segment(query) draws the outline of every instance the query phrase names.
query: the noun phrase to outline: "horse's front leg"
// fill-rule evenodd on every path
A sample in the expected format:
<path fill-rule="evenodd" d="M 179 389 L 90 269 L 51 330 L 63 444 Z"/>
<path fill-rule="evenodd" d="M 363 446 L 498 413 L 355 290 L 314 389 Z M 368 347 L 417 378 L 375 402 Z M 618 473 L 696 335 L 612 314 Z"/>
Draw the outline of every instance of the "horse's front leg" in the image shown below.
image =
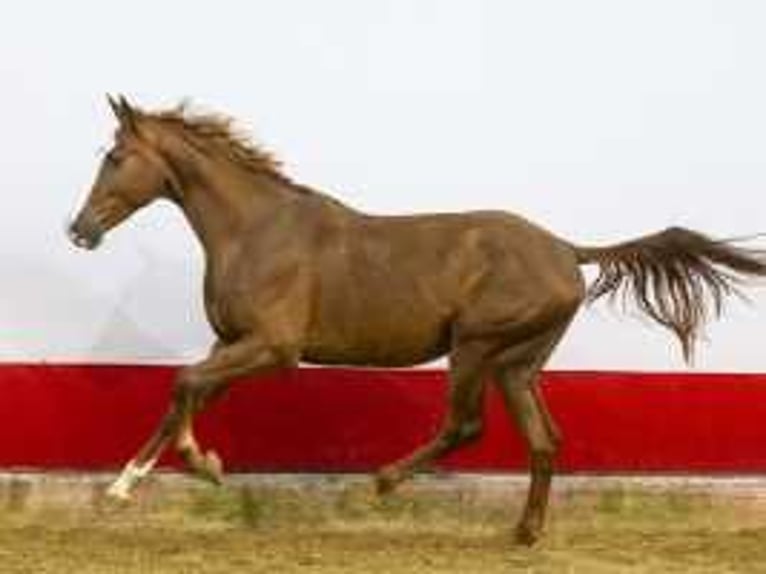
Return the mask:
<path fill-rule="evenodd" d="M 285 349 L 264 344 L 262 337 L 249 337 L 228 345 L 217 344 L 207 359 L 195 365 L 182 369 L 176 380 L 172 403 L 156 430 L 109 488 L 108 494 L 116 498 L 127 499 L 135 485 L 150 472 L 169 442 L 174 441 L 179 453 L 191 471 L 202 478 L 215 482 L 221 482 L 222 471 L 219 459 L 213 452 L 202 454 L 193 433 L 193 417 L 214 397 L 220 396 L 234 377 L 257 374 L 270 370 L 294 365 L 297 361 L 291 358 L 297 355 Z"/>

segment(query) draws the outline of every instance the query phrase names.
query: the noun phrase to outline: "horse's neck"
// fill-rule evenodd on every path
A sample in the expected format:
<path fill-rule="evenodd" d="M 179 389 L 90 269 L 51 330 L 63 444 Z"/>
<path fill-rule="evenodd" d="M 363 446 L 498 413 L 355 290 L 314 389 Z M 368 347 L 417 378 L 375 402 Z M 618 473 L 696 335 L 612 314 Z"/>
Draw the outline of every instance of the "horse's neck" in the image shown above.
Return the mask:
<path fill-rule="evenodd" d="M 214 256 L 216 252 L 223 252 L 239 241 L 246 230 L 252 229 L 254 222 L 261 218 L 270 217 L 284 200 L 284 191 L 279 190 L 279 183 L 275 181 L 267 174 L 260 175 L 247 172 L 234 166 L 222 168 L 213 161 L 203 160 L 190 171 L 194 175 L 185 181 L 179 203 L 189 222 L 202 244 L 208 256 Z"/>

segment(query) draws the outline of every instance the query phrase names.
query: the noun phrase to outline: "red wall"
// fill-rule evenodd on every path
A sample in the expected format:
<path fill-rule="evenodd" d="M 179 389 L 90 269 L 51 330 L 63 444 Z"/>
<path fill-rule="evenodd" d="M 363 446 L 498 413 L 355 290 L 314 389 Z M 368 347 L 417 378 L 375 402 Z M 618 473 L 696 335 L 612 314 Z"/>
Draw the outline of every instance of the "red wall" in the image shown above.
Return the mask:
<path fill-rule="evenodd" d="M 199 434 L 202 443 L 219 451 L 229 469 L 255 471 L 366 471 L 404 455 L 434 433 L 444 409 L 445 380 L 443 371 L 300 369 L 260 380 L 237 382 L 226 396 L 200 417 Z M 766 472 L 766 375 L 650 374 L 590 372 L 548 372 L 544 378 L 544 392 L 565 436 L 558 467 L 565 471 L 704 471 L 748 473 Z M 14 365 L 0 365 L 0 467 L 111 469 L 122 465 L 152 431 L 169 398 L 174 369 L 166 367 Z M 487 398 L 487 431 L 482 441 L 443 462 L 449 469 L 500 470 L 523 468 L 525 460 L 519 440 L 506 415 L 499 396 L 493 390 Z"/>

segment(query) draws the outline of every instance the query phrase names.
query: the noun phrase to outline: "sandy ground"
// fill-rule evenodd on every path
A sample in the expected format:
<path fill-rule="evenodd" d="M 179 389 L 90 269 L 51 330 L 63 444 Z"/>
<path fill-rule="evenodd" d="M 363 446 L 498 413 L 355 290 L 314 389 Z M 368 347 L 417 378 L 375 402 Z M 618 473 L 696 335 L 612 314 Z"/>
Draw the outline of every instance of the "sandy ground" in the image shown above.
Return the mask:
<path fill-rule="evenodd" d="M 522 503 L 523 482 L 498 480 L 487 485 L 480 480 L 424 479 L 383 500 L 374 497 L 365 478 L 234 480 L 219 490 L 176 479 L 151 482 L 129 507 L 108 503 L 101 495 L 105 480 L 48 482 L 44 489 L 24 478 L 6 478 L 0 485 L 0 570 L 4 573 L 284 573 L 496 573 L 693 573 L 766 572 L 766 487 L 723 488 L 694 484 L 647 485 L 637 482 L 580 483 L 557 489 L 545 538 L 533 549 L 520 548 L 511 543 L 511 527 Z"/>

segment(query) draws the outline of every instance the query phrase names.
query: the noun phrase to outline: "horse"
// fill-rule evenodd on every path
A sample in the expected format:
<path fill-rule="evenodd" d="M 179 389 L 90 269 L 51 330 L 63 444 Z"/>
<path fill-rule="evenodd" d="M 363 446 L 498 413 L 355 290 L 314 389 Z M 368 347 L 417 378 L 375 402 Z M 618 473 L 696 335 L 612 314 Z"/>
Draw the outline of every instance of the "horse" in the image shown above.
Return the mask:
<path fill-rule="evenodd" d="M 537 385 L 539 373 L 582 304 L 604 296 L 625 298 L 677 337 L 688 360 L 710 316 L 720 313 L 725 299 L 740 289 L 741 280 L 766 276 L 766 254 L 728 240 L 715 240 L 697 231 L 676 227 L 609 246 L 585 247 L 573 244 L 518 215 L 501 211 L 381 216 L 365 214 L 287 176 L 272 155 L 254 143 L 223 115 L 189 110 L 186 106 L 147 112 L 121 97 L 107 97 L 117 122 L 113 145 L 102 159 L 89 195 L 68 228 L 69 239 L 80 248 L 94 250 L 110 230 L 156 199 L 165 199 L 179 206 L 204 249 L 204 310 L 217 338 L 205 360 L 178 370 L 169 406 L 156 429 L 107 490 L 111 496 L 127 499 L 135 485 L 151 471 L 161 453 L 172 444 L 192 474 L 219 485 L 223 479 L 222 463 L 214 451 L 201 451 L 193 431 L 193 417 L 215 398 L 221 396 L 234 379 L 309 364 L 400 368 L 448 356 L 448 409 L 436 436 L 409 455 L 378 470 L 375 479 L 376 490 L 383 495 L 440 457 L 480 438 L 483 427 L 483 395 L 489 384 L 496 384 L 529 452 L 530 479 L 526 502 L 514 532 L 517 543 L 533 544 L 542 534 L 556 454 L 562 437 Z M 599 274 L 587 288 L 580 267 L 587 264 L 598 265 Z"/>

